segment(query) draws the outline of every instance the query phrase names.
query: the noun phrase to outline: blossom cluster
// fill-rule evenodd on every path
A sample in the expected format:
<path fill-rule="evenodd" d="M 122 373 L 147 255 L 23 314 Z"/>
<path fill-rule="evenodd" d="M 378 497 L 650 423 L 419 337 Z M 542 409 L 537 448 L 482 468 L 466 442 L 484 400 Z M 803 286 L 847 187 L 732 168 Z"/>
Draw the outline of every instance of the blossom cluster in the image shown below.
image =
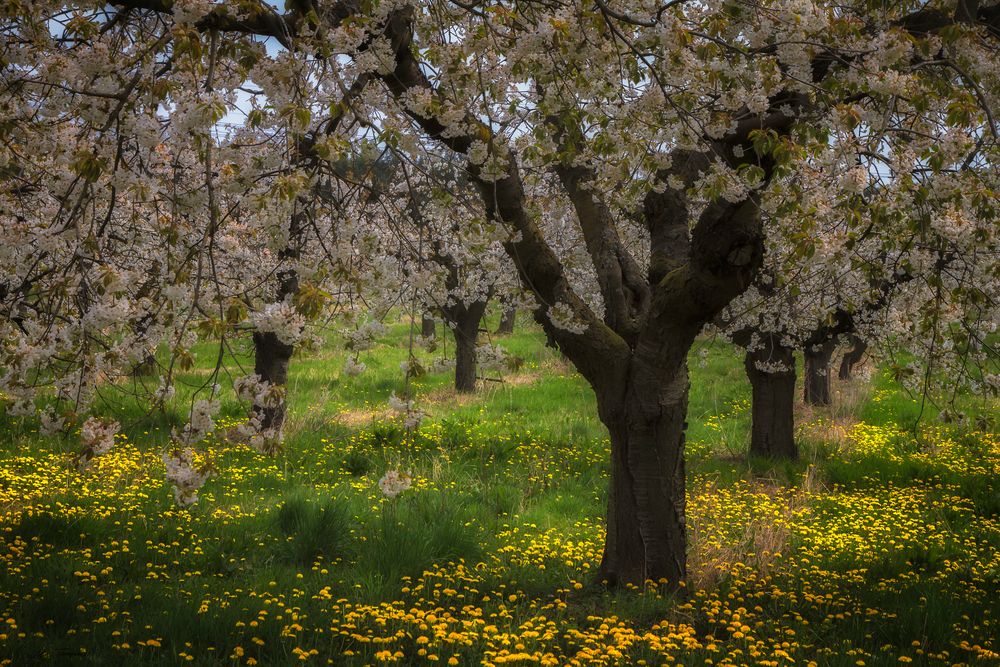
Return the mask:
<path fill-rule="evenodd" d="M 378 480 L 378 486 L 382 493 L 389 499 L 393 499 L 403 492 L 409 489 L 412 484 L 412 478 L 410 474 L 394 470 L 389 470 Z"/>
<path fill-rule="evenodd" d="M 400 398 L 394 392 L 390 394 L 388 401 L 390 409 L 401 417 L 404 427 L 411 430 L 419 427 L 424 417 L 424 413 L 416 408 L 416 403 L 414 399 L 410 398 Z"/>
<path fill-rule="evenodd" d="M 80 459 L 81 464 L 85 464 L 95 457 L 103 456 L 111 451 L 115 444 L 115 437 L 120 427 L 118 422 L 90 416 L 83 424 L 80 431 L 80 441 L 82 448 Z"/>
<path fill-rule="evenodd" d="M 197 467 L 193 449 L 189 448 L 182 449 L 172 449 L 163 453 L 162 459 L 166 472 L 166 480 L 173 487 L 174 497 L 177 504 L 182 507 L 188 507 L 198 502 L 198 492 L 210 476 L 212 471 L 206 466 Z"/>
<path fill-rule="evenodd" d="M 306 322 L 305 318 L 289 302 L 283 302 L 265 304 L 262 308 L 251 315 L 250 321 L 257 330 L 262 333 L 272 333 L 283 343 L 287 345 L 294 345 L 303 339 Z"/>

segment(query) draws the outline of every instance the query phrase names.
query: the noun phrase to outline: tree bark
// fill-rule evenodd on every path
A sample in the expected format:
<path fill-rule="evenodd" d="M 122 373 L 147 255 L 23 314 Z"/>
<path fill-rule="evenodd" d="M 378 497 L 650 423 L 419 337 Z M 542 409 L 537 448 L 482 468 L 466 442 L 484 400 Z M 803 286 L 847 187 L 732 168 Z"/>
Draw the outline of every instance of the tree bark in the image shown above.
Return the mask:
<path fill-rule="evenodd" d="M 830 362 L 836 346 L 835 340 L 829 340 L 817 345 L 807 345 L 804 350 L 804 370 L 805 374 L 804 391 L 804 399 L 807 404 L 821 406 L 825 406 L 831 404 L 831 381 Z"/>
<path fill-rule="evenodd" d="M 294 346 L 283 343 L 277 338 L 273 332 L 254 332 L 253 337 L 255 360 L 254 371 L 262 380 L 283 388 L 287 382 L 289 362 L 294 350 Z M 255 404 L 252 408 L 253 414 L 261 419 L 260 430 L 280 430 L 283 426 L 286 414 L 286 403 L 283 399 L 276 407 L 268 407 Z"/>
<path fill-rule="evenodd" d="M 421 335 L 426 338 L 433 338 L 436 334 L 436 323 L 433 317 L 428 313 L 422 314 L 421 329 Z"/>
<path fill-rule="evenodd" d="M 665 376 L 657 374 L 651 366 L 642 367 L 633 359 L 633 368 L 623 392 L 598 393 L 599 410 L 611 436 L 611 481 L 608 500 L 607 535 L 598 577 L 612 586 L 629 583 L 639 585 L 650 580 L 676 587 L 686 576 L 685 487 L 684 455 L 688 380 L 686 363 Z"/>
<path fill-rule="evenodd" d="M 476 349 L 480 323 L 486 308 L 486 301 L 479 301 L 470 305 L 458 304 L 448 309 L 446 315 L 452 324 L 456 348 L 455 389 L 461 393 L 470 393 L 475 390 L 477 374 Z"/>
<path fill-rule="evenodd" d="M 506 307 L 503 311 L 496 333 L 498 335 L 511 335 L 514 331 L 516 316 L 516 307 Z"/>
<path fill-rule="evenodd" d="M 799 456 L 794 435 L 794 408 L 796 375 L 794 350 L 783 346 L 772 336 L 768 336 L 763 347 L 745 354 L 745 369 L 752 388 L 752 424 L 749 456 L 777 459 L 795 459 Z M 762 369 L 760 365 L 776 367 L 772 369 Z"/>
<path fill-rule="evenodd" d="M 475 391 L 477 370 L 475 350 L 476 344 L 475 339 L 470 339 L 458 334 L 456 329 L 455 339 L 456 347 L 455 390 L 462 393 L 470 393 Z"/>
<path fill-rule="evenodd" d="M 253 337 L 255 360 L 255 372 L 262 380 L 282 389 L 286 388 L 289 362 L 294 350 L 294 345 L 286 344 L 279 340 L 273 332 L 264 332 L 254 331 Z M 285 396 L 283 394 L 278 405 L 272 407 L 254 404 L 251 409 L 251 416 L 259 417 L 261 421 L 260 426 L 261 431 L 271 430 L 280 433 L 284 423 L 287 409 Z M 291 216 L 288 241 L 279 254 L 280 259 L 291 264 L 300 257 L 299 245 L 306 215 L 304 210 L 299 210 Z M 291 298 L 298 293 L 300 286 L 298 272 L 290 266 L 286 266 L 277 272 L 276 278 L 278 283 L 276 294 L 278 301 Z"/>
<path fill-rule="evenodd" d="M 867 352 L 867 343 L 859 337 L 855 336 L 851 336 L 852 347 L 844 353 L 839 370 L 839 378 L 842 380 L 850 380 L 853 376 L 854 367 L 859 363 Z"/>

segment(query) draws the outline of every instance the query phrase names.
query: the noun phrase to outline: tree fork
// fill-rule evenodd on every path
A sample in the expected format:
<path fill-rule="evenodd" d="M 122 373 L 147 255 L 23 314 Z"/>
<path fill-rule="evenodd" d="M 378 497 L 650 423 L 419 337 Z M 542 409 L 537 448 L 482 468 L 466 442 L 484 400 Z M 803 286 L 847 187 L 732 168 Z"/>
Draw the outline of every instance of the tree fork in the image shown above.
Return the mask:
<path fill-rule="evenodd" d="M 840 380 L 848 380 L 852 379 L 855 366 L 860 363 L 867 351 L 867 344 L 864 340 L 857 336 L 851 336 L 852 347 L 844 353 L 841 362 L 838 375 Z"/>

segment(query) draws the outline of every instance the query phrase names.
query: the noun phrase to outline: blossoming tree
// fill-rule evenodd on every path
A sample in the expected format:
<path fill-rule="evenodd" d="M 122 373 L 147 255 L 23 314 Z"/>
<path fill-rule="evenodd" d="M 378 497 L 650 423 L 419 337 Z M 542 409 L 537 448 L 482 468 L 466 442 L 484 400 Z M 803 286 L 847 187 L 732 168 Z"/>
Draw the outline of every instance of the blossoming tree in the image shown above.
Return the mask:
<path fill-rule="evenodd" d="M 316 63 L 305 98 L 290 98 L 281 111 L 301 123 L 316 111 L 338 116 L 345 89 L 362 88 L 347 105 L 383 143 L 432 142 L 467 160 L 466 170 L 490 221 L 503 225 L 505 250 L 537 303 L 535 318 L 595 390 L 599 414 L 611 435 L 611 483 L 601 578 L 613 584 L 663 580 L 677 586 L 686 576 L 684 438 L 688 388 L 687 356 L 696 335 L 753 282 L 760 266 L 770 217 L 760 211 L 768 201 L 780 201 L 786 221 L 802 206 L 801 192 L 785 187 L 784 176 L 807 157 L 830 153 L 832 136 L 862 126 L 885 129 L 883 140 L 899 147 L 891 157 L 912 165 L 914 152 L 933 171 L 948 171 L 954 162 L 938 156 L 940 132 L 926 133 L 927 122 L 981 137 L 984 164 L 995 164 L 996 51 L 1000 35 L 1000 7 L 972 1 L 897 4 L 889 7 L 804 0 L 693 3 L 595 0 L 560 4 L 396 0 L 382 4 L 294 2 L 283 13 L 260 1 L 218 4 L 208 0 L 115 0 L 105 7 L 36 1 L 9 16 L 7 47 L 23 75 L 82 102 L 66 113 L 102 128 L 107 109 L 146 109 L 130 115 L 155 121 L 161 111 L 172 118 L 172 138 L 209 125 L 236 108 L 247 62 L 269 67 L 292 56 Z M 544 227 L 542 211 L 565 201 L 591 267 L 575 276 Z M 84 183 L 120 171 L 113 141 L 58 161 Z M 209 229 L 214 226 L 215 144 L 203 141 L 197 162 L 205 178 Z M 987 213 L 992 198 L 980 185 L 953 213 L 956 221 Z M 848 234 L 897 234 L 899 227 L 859 216 L 847 217 Z M 920 186 L 891 202 L 891 214 L 915 221 L 923 193 Z M 80 47 L 72 63 L 48 27 L 52 16 L 64 17 L 69 41 Z M 156 76 L 187 67 L 194 85 L 161 85 Z M 23 102 L 16 92 L 4 102 L 24 117 L 43 107 Z M 267 161 L 246 160 L 247 176 L 267 173 Z M 66 71 L 95 60 L 100 65 L 66 78 Z M 809 215 L 801 215 L 801 234 L 810 235 Z M 90 203 L 90 195 L 63 201 Z"/>
<path fill-rule="evenodd" d="M 903 332 L 885 320 L 892 308 L 914 303 L 905 295 L 920 286 L 945 281 L 949 286 L 925 306 L 925 310 L 972 318 L 957 324 L 972 328 L 985 316 L 982 308 L 968 308 L 969 275 L 990 276 L 994 262 L 990 229 L 997 222 L 992 214 L 970 215 L 968 224 L 979 231 L 969 235 L 988 242 L 975 248 L 964 245 L 945 232 L 947 213 L 956 205 L 958 189 L 942 186 L 961 165 L 975 159 L 980 147 L 972 140 L 941 137 L 941 144 L 952 144 L 952 170 L 927 174 L 923 160 L 914 155 L 908 140 L 900 146 L 886 139 L 886 128 L 861 133 L 856 129 L 844 137 L 852 144 L 858 167 L 829 170 L 815 164 L 799 164 L 783 186 L 801 189 L 799 216 L 806 210 L 813 233 L 803 237 L 797 220 L 790 224 L 775 216 L 767 227 L 766 260 L 752 287 L 730 304 L 721 319 L 730 338 L 746 349 L 745 367 L 752 387 L 751 455 L 793 459 L 797 454 L 794 435 L 795 350 L 801 350 L 805 360 L 804 401 L 817 406 L 831 403 L 830 360 L 840 338 L 849 336 L 856 347 L 844 356 L 848 369 L 856 360 L 857 350 L 888 348 Z M 976 374 L 970 367 L 982 363 L 989 350 L 987 330 L 977 330 L 963 347 L 964 361 L 952 360 L 948 382 L 953 385 Z M 911 195 L 916 182 L 927 192 L 948 192 L 948 196 L 926 195 L 919 214 L 929 223 L 917 234 L 912 227 L 913 209 L 904 216 L 888 214 L 895 203 Z M 880 218 L 879 233 L 859 235 L 844 220 L 855 210 Z M 997 283 L 985 279 L 974 288 L 988 310 L 998 302 Z M 944 359 L 943 350 L 911 349 L 927 365 Z M 892 151 L 902 148 L 914 158 L 904 173 L 893 173 L 885 166 L 906 167 L 905 162 Z M 861 156 L 880 156 L 880 168 L 861 162 Z M 915 312 L 894 322 L 918 321 L 922 314 Z M 878 146 L 862 146 L 863 135 L 873 137 Z M 966 270 L 954 273 L 958 257 Z M 929 135 L 949 128 L 926 128 Z M 981 187 L 962 190 L 975 196 Z M 937 256 L 934 261 L 925 261 L 928 252 Z M 835 178 L 824 177 L 824 171 L 832 171 Z M 842 174 L 856 184 L 845 183 Z M 980 264 L 970 271 L 969 263 Z"/>

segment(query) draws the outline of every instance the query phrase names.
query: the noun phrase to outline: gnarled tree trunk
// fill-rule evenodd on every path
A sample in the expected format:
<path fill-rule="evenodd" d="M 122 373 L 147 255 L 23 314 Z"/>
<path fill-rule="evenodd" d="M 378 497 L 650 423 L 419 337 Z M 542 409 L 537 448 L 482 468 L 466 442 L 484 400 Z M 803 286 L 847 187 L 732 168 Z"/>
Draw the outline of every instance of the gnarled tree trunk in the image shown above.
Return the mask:
<path fill-rule="evenodd" d="M 810 405 L 825 406 L 831 404 L 831 381 L 830 362 L 837 343 L 833 340 L 828 340 L 816 345 L 807 345 L 804 350 L 804 401 Z"/>
<path fill-rule="evenodd" d="M 516 307 L 508 307 L 503 310 L 499 324 L 495 334 L 500 335 L 511 335 L 514 331 L 516 316 Z"/>
<path fill-rule="evenodd" d="M 688 378 L 686 362 L 666 374 L 656 373 L 650 365 L 643 369 L 634 358 L 625 387 L 613 392 L 598 391 L 599 412 L 609 430 L 611 442 L 611 481 L 608 500 L 607 533 L 599 576 L 610 585 L 637 584 L 650 580 L 676 586 L 686 578 L 685 487 L 684 451 L 688 389 Z"/>
<path fill-rule="evenodd" d="M 867 350 L 867 344 L 864 340 L 857 336 L 851 336 L 852 347 L 843 354 L 839 370 L 839 378 L 842 380 L 850 380 L 853 376 L 854 367 L 862 360 Z"/>
<path fill-rule="evenodd" d="M 761 348 L 745 353 L 745 369 L 752 388 L 752 426 L 749 452 L 751 456 L 779 459 L 795 459 L 798 455 L 794 434 L 794 403 L 796 376 L 794 350 L 784 346 L 773 336 L 767 336 Z"/>

